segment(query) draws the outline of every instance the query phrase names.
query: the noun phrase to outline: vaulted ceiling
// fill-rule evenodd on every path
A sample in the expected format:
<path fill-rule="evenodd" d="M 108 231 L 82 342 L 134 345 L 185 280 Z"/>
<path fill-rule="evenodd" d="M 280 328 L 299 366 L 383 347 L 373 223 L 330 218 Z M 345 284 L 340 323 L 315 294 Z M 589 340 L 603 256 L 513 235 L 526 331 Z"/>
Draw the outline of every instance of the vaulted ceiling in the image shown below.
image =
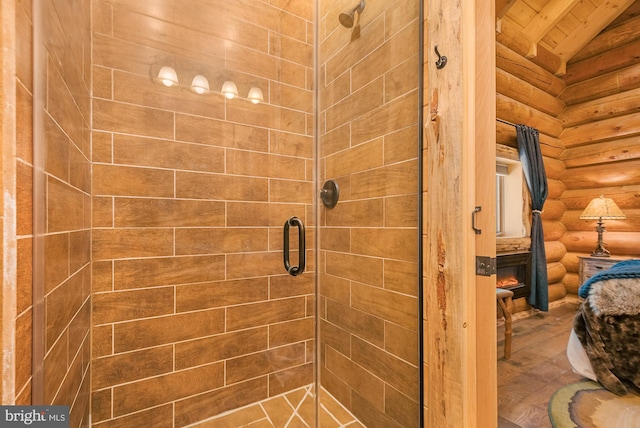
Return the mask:
<path fill-rule="evenodd" d="M 565 74 L 567 65 L 580 60 L 583 48 L 604 30 L 636 17 L 635 21 L 640 22 L 640 0 L 496 0 L 496 22 L 497 40 L 551 72 L 560 76 Z M 635 24 L 631 31 L 638 32 L 639 24 Z M 624 32 L 618 37 L 624 37 Z"/>

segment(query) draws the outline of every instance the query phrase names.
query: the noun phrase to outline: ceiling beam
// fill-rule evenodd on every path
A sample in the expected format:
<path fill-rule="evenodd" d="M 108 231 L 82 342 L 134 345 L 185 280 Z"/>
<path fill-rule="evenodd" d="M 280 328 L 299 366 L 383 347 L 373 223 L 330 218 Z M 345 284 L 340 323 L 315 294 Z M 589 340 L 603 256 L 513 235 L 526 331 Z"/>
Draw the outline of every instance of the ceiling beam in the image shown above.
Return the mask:
<path fill-rule="evenodd" d="M 495 0 L 496 2 L 495 8 L 496 18 L 499 19 L 503 17 L 516 2 L 518 0 Z"/>
<path fill-rule="evenodd" d="M 525 35 L 530 39 L 533 44 L 537 44 L 565 15 L 569 13 L 576 4 L 580 2 L 580 0 L 555 0 L 547 3 L 522 30 Z"/>
<path fill-rule="evenodd" d="M 602 3 L 591 13 L 583 23 L 579 25 L 562 41 L 551 51 L 559 56 L 565 63 L 570 59 L 605 28 L 631 5 L 636 0 L 610 0 Z"/>
<path fill-rule="evenodd" d="M 630 43 L 640 39 L 640 15 L 628 19 L 621 24 L 615 27 L 606 29 L 592 40 L 569 61 L 570 64 L 581 61 L 585 59 L 605 52 L 623 44 Z"/>

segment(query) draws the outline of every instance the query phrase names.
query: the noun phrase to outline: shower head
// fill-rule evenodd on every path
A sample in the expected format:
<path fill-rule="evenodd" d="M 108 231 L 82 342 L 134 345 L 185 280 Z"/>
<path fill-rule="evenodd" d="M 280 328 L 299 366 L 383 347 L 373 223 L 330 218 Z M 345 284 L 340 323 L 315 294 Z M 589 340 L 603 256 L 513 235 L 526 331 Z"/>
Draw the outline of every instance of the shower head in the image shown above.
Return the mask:
<path fill-rule="evenodd" d="M 347 28 L 353 27 L 355 19 L 355 14 L 361 14 L 364 9 L 366 4 L 365 0 L 360 0 L 359 4 L 352 9 L 347 12 L 344 12 L 339 15 L 339 20 L 342 25 Z"/>

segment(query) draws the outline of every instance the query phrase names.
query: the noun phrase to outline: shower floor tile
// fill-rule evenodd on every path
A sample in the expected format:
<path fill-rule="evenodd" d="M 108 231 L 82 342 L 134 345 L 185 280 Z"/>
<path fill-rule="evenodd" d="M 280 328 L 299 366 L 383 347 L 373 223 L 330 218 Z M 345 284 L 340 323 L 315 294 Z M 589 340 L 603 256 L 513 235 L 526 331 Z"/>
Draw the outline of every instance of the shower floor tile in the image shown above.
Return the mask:
<path fill-rule="evenodd" d="M 260 428 L 265 427 L 274 428 L 310 428 L 315 427 L 313 386 L 309 385 L 245 407 L 231 411 L 207 420 L 189 426 L 196 428 L 234 428 L 243 427 Z M 319 419 L 319 427 L 326 428 L 364 428 L 364 426 L 327 392 L 323 388 Z"/>

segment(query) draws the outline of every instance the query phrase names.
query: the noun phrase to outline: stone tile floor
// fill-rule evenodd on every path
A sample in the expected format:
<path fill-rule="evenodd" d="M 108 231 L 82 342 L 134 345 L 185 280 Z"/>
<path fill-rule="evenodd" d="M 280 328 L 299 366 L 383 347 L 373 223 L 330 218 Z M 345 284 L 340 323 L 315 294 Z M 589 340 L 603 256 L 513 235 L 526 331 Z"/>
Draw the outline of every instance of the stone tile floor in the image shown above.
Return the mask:
<path fill-rule="evenodd" d="M 265 427 L 288 428 L 316 427 L 314 391 L 313 386 L 309 385 L 245 407 L 231 411 L 191 426 L 199 428 L 237 428 L 242 427 L 261 428 Z M 364 428 L 364 425 L 359 422 L 327 392 L 322 389 L 321 394 L 321 401 L 318 418 L 318 426 L 325 428 Z"/>

